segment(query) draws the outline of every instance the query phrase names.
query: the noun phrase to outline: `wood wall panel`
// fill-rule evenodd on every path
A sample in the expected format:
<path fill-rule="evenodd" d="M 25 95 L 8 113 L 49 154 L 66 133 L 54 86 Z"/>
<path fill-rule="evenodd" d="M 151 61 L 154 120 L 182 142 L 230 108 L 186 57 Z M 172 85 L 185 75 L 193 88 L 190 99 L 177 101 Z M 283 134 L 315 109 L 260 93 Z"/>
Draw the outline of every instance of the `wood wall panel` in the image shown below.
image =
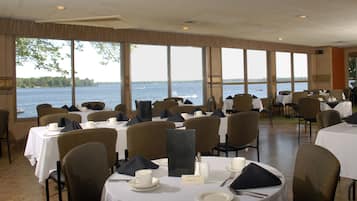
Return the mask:
<path fill-rule="evenodd" d="M 333 81 L 333 89 L 344 89 L 345 87 L 345 74 L 344 55 L 344 49 L 340 48 L 333 48 L 332 51 L 332 59 L 333 57 L 332 63 Z"/>

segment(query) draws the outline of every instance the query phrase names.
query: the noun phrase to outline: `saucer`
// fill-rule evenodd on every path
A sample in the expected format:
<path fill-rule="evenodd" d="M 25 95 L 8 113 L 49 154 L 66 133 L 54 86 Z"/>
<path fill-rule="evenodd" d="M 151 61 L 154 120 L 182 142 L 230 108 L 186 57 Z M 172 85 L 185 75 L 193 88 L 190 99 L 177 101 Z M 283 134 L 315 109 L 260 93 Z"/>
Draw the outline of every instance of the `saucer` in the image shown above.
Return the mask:
<path fill-rule="evenodd" d="M 201 194 L 197 199 L 197 201 L 229 201 L 233 200 L 233 196 L 234 197 L 232 193 L 216 191 L 214 192 L 206 192 Z"/>
<path fill-rule="evenodd" d="M 152 183 L 149 185 L 144 187 L 142 186 L 137 186 L 137 184 L 135 182 L 135 178 L 131 180 L 128 182 L 131 188 L 131 190 L 139 192 L 151 191 L 156 189 L 160 186 L 159 179 L 155 177 L 152 177 Z"/>
<path fill-rule="evenodd" d="M 226 171 L 227 170 L 230 172 L 237 173 L 239 173 L 243 170 L 235 169 L 234 169 L 230 166 L 232 165 L 227 165 L 226 167 Z"/>

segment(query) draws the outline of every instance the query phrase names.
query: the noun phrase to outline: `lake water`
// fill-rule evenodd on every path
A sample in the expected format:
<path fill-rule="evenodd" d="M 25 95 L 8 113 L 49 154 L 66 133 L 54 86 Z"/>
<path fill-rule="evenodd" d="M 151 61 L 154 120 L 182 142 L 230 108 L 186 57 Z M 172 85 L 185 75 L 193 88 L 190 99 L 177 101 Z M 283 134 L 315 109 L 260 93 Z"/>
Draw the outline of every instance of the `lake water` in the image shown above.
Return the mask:
<path fill-rule="evenodd" d="M 71 87 L 64 87 L 62 88 L 17 88 L 17 108 L 23 110 L 24 112 L 18 114 L 18 118 L 34 117 L 37 116 L 36 105 L 43 103 L 49 103 L 56 107 L 60 107 L 66 104 L 66 105 L 70 106 L 72 103 Z M 76 105 L 88 101 L 104 101 L 107 109 L 113 109 L 117 104 L 121 103 L 121 88 L 120 83 L 112 83 L 108 84 L 99 84 L 95 86 L 85 87 L 76 87 Z M 132 91 L 132 108 L 134 108 L 134 100 L 161 100 L 168 97 L 168 90 L 166 82 L 138 82 L 131 85 Z M 184 82 L 172 82 L 172 96 L 179 96 L 188 99 L 197 105 L 202 105 L 204 101 L 203 100 L 202 81 L 188 81 Z M 266 84 L 249 84 L 249 93 L 256 95 L 258 97 L 267 97 Z M 223 97 L 225 97 L 239 93 L 243 93 L 244 89 L 243 85 L 223 85 Z M 296 83 L 295 88 L 296 91 L 300 91 L 306 89 L 307 87 L 306 83 Z M 290 83 L 278 84 L 278 90 L 290 89 Z"/>

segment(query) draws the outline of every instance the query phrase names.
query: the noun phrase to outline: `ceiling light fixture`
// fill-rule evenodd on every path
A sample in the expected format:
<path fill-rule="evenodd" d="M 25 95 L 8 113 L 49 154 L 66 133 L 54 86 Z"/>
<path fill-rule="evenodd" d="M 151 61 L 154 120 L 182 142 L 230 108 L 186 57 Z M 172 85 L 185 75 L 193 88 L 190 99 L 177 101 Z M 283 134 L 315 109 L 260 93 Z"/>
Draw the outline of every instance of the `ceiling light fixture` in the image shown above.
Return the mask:
<path fill-rule="evenodd" d="M 278 40 L 281 41 L 284 39 L 282 37 L 278 37 Z"/>
<path fill-rule="evenodd" d="M 301 19 L 306 19 L 308 17 L 305 15 L 298 15 L 297 17 Z"/>
<path fill-rule="evenodd" d="M 65 10 L 65 7 L 63 5 L 59 5 L 55 7 L 57 8 L 56 9 L 60 11 Z"/>
<path fill-rule="evenodd" d="M 182 28 L 184 31 L 188 31 L 190 29 L 189 26 L 184 25 Z"/>

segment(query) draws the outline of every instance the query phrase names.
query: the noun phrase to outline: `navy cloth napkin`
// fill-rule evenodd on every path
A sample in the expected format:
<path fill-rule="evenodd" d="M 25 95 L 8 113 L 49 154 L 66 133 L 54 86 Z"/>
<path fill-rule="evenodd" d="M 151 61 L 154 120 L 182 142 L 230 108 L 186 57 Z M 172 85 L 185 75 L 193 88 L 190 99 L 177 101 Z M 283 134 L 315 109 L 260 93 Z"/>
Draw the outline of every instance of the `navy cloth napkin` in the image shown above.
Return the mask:
<path fill-rule="evenodd" d="M 338 101 L 335 101 L 331 102 L 326 102 L 326 104 L 327 104 L 332 108 L 333 108 L 337 105 L 338 105 L 339 102 Z"/>
<path fill-rule="evenodd" d="M 187 98 L 184 102 L 184 104 L 194 104 L 189 100 Z"/>
<path fill-rule="evenodd" d="M 121 112 L 119 112 L 116 116 L 117 121 L 128 121 L 129 120 L 127 116 Z"/>
<path fill-rule="evenodd" d="M 143 122 L 143 120 L 138 116 L 135 117 L 129 120 L 127 124 L 125 125 L 129 126 L 139 123 Z"/>
<path fill-rule="evenodd" d="M 117 171 L 118 173 L 133 176 L 135 176 L 135 171 L 143 169 L 157 169 L 159 166 L 149 160 L 148 160 L 141 156 L 136 156 L 131 159 L 118 168 Z"/>
<path fill-rule="evenodd" d="M 184 118 L 181 116 L 182 115 L 178 113 L 174 115 L 168 117 L 167 121 L 176 122 L 184 122 Z"/>
<path fill-rule="evenodd" d="M 171 116 L 170 112 L 166 109 L 160 113 L 160 117 L 161 119 L 166 118 L 170 116 Z"/>
<path fill-rule="evenodd" d="M 224 113 L 220 110 L 218 109 L 214 111 L 211 115 L 211 116 L 224 117 L 225 117 Z"/>
<path fill-rule="evenodd" d="M 65 118 L 61 118 L 59 124 L 60 128 L 61 127 L 65 126 L 64 127 L 61 131 L 62 132 L 66 132 L 79 129 L 83 129 L 82 128 L 79 123 L 80 122 L 75 121 L 71 121 L 70 119 Z"/>
<path fill-rule="evenodd" d="M 68 110 L 69 110 L 69 107 L 66 105 L 62 106 L 61 108 Z"/>
<path fill-rule="evenodd" d="M 357 113 L 353 113 L 353 114 L 345 119 L 346 122 L 350 124 L 357 124 Z"/>
<path fill-rule="evenodd" d="M 227 99 L 233 99 L 233 97 L 232 96 L 228 96 L 228 97 L 225 98 Z"/>
<path fill-rule="evenodd" d="M 252 95 L 253 100 L 254 99 L 257 99 L 258 97 L 254 95 Z"/>
<path fill-rule="evenodd" d="M 190 114 L 195 115 L 193 114 L 197 111 L 202 111 L 202 114 L 205 115 L 206 115 L 206 111 L 205 113 L 201 108 L 198 107 L 196 108 L 192 111 L 188 114 Z"/>
<path fill-rule="evenodd" d="M 80 111 L 76 106 L 72 105 L 68 108 L 68 111 L 72 111 L 70 112 L 76 111 Z"/>
<path fill-rule="evenodd" d="M 236 190 L 242 189 L 257 188 L 281 185 L 281 181 L 278 177 L 267 170 L 254 163 L 251 163 L 243 169 L 241 174 L 234 180 L 230 186 L 231 189 Z"/>

